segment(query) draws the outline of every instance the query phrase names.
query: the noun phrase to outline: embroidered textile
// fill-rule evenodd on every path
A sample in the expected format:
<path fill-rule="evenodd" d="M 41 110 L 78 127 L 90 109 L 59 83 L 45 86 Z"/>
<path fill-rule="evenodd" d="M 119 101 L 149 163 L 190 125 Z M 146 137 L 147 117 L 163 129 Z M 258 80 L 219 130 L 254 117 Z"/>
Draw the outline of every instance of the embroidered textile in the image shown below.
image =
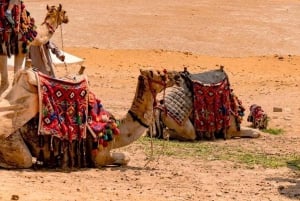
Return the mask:
<path fill-rule="evenodd" d="M 267 128 L 268 121 L 268 117 L 264 110 L 263 110 L 261 106 L 254 104 L 253 103 L 250 107 L 250 113 L 247 119 L 248 122 L 252 122 L 252 125 L 254 128 L 265 129 Z"/>
<path fill-rule="evenodd" d="M 105 147 L 107 146 L 107 142 L 112 140 L 114 136 L 120 134 L 120 132 L 118 128 L 119 124 L 119 122 L 115 120 L 115 119 L 112 114 L 105 110 L 102 104 L 101 105 L 101 100 L 97 98 L 96 97 L 94 93 L 90 92 L 89 95 L 89 103 L 88 122 L 88 126 L 89 130 L 93 133 L 95 140 L 96 145 L 95 148 L 99 146 L 97 145 L 99 144 Z"/>
<path fill-rule="evenodd" d="M 194 105 L 194 125 L 197 132 L 217 132 L 224 128 L 228 127 L 230 123 L 230 91 L 228 79 L 224 79 L 222 82 L 214 84 L 204 84 L 194 80 L 193 79 Z"/>
<path fill-rule="evenodd" d="M 70 82 L 53 78 L 39 72 L 36 73 L 38 78 L 39 100 L 40 111 L 39 118 L 39 134 L 46 135 L 52 135 L 57 137 L 61 139 L 66 139 L 70 141 L 78 139 L 86 138 L 86 126 L 88 107 L 88 84 L 86 78 L 79 82 Z"/>

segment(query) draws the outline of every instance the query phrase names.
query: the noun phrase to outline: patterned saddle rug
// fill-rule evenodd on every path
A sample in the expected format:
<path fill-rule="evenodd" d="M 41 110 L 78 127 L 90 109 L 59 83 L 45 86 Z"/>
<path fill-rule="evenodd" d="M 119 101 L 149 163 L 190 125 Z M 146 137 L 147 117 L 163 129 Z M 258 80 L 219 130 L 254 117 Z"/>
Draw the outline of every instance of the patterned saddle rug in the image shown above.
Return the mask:
<path fill-rule="evenodd" d="M 190 78 L 193 84 L 194 104 L 194 125 L 197 132 L 215 132 L 220 130 L 229 126 L 230 116 L 229 118 L 230 110 L 230 88 L 229 81 L 225 72 L 220 70 L 213 70 L 215 71 L 210 71 L 196 75 L 191 75 Z"/>
<path fill-rule="evenodd" d="M 35 72 L 38 78 L 39 106 L 39 135 L 50 135 L 60 139 L 69 141 L 85 139 L 86 137 L 86 129 L 88 128 L 98 145 L 107 146 L 107 142 L 113 140 L 113 135 L 119 135 L 118 123 L 110 113 L 104 109 L 100 100 L 96 98 L 95 94 L 89 91 L 87 79 L 76 82 L 72 82 L 53 78 L 39 72 Z"/>
<path fill-rule="evenodd" d="M 232 114 L 236 117 L 238 129 L 241 122 L 240 116 L 243 116 L 244 109 L 241 102 L 232 92 L 227 74 L 222 69 L 218 69 L 198 74 L 191 75 L 190 80 L 192 84 L 193 98 L 193 105 L 194 111 L 193 118 L 194 126 L 198 135 L 201 136 L 206 133 L 218 133 L 221 131 L 225 131 L 230 125 L 230 115 Z"/>
<path fill-rule="evenodd" d="M 37 34 L 36 29 L 34 18 L 31 17 L 29 12 L 26 10 L 25 5 L 22 0 L 19 5 L 15 5 L 12 11 L 12 16 L 16 24 L 13 26 L 9 23 L 5 16 L 5 12 L 8 6 L 9 0 L 0 0 L 0 55 L 5 55 L 10 56 L 13 54 L 17 54 L 20 52 L 18 42 L 22 42 L 22 48 L 21 53 L 27 53 L 27 43 L 35 38 Z M 21 38 L 20 36 L 21 33 Z"/>

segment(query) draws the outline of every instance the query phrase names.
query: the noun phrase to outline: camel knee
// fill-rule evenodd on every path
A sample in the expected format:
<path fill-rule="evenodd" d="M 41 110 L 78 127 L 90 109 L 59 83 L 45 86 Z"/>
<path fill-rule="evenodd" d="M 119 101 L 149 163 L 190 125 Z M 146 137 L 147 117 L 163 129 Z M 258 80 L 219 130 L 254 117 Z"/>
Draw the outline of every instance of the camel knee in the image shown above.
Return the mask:
<path fill-rule="evenodd" d="M 125 153 L 114 152 L 114 153 L 111 154 L 111 155 L 113 159 L 113 165 L 127 165 L 129 162 L 130 161 L 129 154 Z"/>
<path fill-rule="evenodd" d="M 16 132 L 5 138 L 1 138 L 0 141 L 0 166 L 6 168 L 30 168 L 32 165 L 32 156 L 28 148 L 25 144 L 19 132 Z"/>

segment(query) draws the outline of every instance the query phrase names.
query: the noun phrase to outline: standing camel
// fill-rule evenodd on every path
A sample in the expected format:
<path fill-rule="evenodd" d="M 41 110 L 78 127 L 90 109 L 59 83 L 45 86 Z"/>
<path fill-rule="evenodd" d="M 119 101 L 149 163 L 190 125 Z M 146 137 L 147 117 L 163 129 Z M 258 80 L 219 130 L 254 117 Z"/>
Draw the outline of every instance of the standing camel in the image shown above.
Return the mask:
<path fill-rule="evenodd" d="M 24 38 L 29 37 L 22 35 L 21 31 L 17 33 L 18 35 L 17 39 L 18 50 L 23 50 L 25 51 L 12 52 L 12 54 L 15 54 L 14 61 L 14 73 L 21 69 L 26 55 L 26 50 L 28 50 L 30 45 L 39 46 L 48 42 L 55 32 L 59 25 L 63 23 L 68 23 L 68 16 L 66 15 L 66 11 L 62 9 L 62 5 L 60 3 L 59 6 L 47 6 L 47 13 L 45 18 L 43 22 L 40 26 L 36 28 L 36 34 L 31 35 L 31 37 L 35 36 L 32 41 L 28 40 L 24 43 L 24 41 L 18 39 L 19 38 Z M 8 72 L 7 62 L 7 58 L 10 53 L 7 52 L 0 55 L 0 68 L 1 78 L 0 95 L 9 87 Z M 34 22 L 28 22 L 29 18 L 28 12 L 24 9 L 21 15 L 21 21 L 26 22 L 29 24 Z M 26 25 L 20 24 L 20 29 L 25 26 L 26 29 Z M 14 32 L 11 31 L 7 33 L 10 35 Z M 8 47 L 4 49 L 9 49 Z"/>

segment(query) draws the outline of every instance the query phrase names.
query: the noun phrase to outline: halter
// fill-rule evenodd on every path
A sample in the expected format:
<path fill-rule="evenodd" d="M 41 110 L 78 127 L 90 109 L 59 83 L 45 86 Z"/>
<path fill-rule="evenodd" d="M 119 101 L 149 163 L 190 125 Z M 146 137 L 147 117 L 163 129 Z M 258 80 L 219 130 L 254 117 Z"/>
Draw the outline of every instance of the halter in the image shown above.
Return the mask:
<path fill-rule="evenodd" d="M 164 74 L 161 76 L 162 80 L 163 81 L 158 81 L 150 79 L 152 78 L 147 77 L 149 81 L 148 84 L 149 84 L 149 88 L 151 92 L 152 96 L 154 100 L 153 106 L 155 107 L 157 104 L 156 96 L 157 94 L 155 90 L 153 89 L 152 84 L 153 83 L 158 84 L 162 86 L 163 86 L 163 100 L 165 96 L 166 84 L 166 82 L 168 78 L 167 71 L 166 69 L 163 70 Z M 161 73 L 159 72 L 158 72 L 159 74 Z"/>
<path fill-rule="evenodd" d="M 60 32 L 61 37 L 62 49 L 63 54 L 64 54 L 64 50 L 63 37 L 63 32 L 62 28 L 63 20 L 61 20 L 59 16 L 61 15 L 57 14 L 61 12 L 62 11 L 58 11 L 56 8 L 56 23 L 57 25 L 55 29 L 47 20 L 46 22 L 47 18 L 47 15 L 46 18 L 45 17 L 44 22 L 41 24 L 46 24 L 47 27 L 50 34 L 54 34 L 56 30 L 58 27 L 59 26 L 61 27 Z M 64 61 L 65 70 L 67 75 L 68 75 L 68 71 L 66 62 Z"/>
<path fill-rule="evenodd" d="M 153 83 L 158 84 L 162 86 L 163 86 L 164 95 L 162 96 L 165 96 L 165 90 L 167 85 L 166 82 L 168 78 L 166 69 L 165 71 L 164 69 L 164 75 L 161 76 L 162 80 L 163 81 L 159 81 L 153 80 L 148 76 L 146 77 L 148 81 L 150 91 L 154 100 L 153 106 L 155 106 L 157 105 L 156 96 L 157 94 L 155 90 L 153 89 L 152 84 Z M 131 110 L 129 110 L 128 113 L 130 114 L 134 121 L 136 121 L 141 125 L 146 128 L 149 128 L 149 125 L 145 123 Z"/>
<path fill-rule="evenodd" d="M 49 24 L 49 22 L 44 21 L 43 24 L 46 24 L 49 32 L 50 34 L 54 34 L 54 33 L 56 29 L 54 29 L 52 25 Z"/>
<path fill-rule="evenodd" d="M 50 34 L 54 34 L 54 33 L 58 26 L 62 24 L 61 20 L 60 19 L 60 14 L 59 16 L 60 11 L 59 11 L 56 9 L 55 8 L 56 13 L 56 17 L 55 21 L 57 25 L 55 28 L 48 22 L 46 21 L 49 17 L 49 13 L 44 20 L 45 21 L 41 24 L 46 24 Z"/>

